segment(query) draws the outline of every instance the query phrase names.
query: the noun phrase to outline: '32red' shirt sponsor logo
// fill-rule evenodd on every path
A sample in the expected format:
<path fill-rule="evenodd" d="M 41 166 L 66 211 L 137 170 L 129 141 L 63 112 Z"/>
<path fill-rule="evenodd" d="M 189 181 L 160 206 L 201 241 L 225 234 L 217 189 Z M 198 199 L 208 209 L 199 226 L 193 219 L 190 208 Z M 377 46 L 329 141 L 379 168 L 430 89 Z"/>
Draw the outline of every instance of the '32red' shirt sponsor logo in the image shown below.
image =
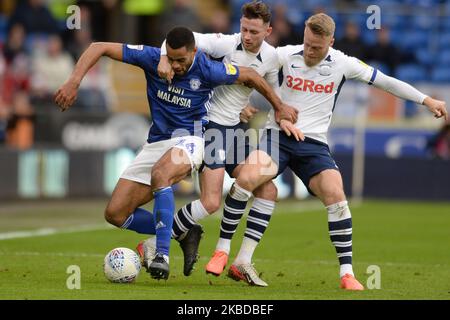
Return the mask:
<path fill-rule="evenodd" d="M 289 75 L 287 76 L 286 77 L 286 83 L 287 87 L 292 89 L 295 90 L 307 92 L 307 91 L 311 92 L 320 93 L 332 93 L 334 86 L 335 82 L 332 82 L 326 85 L 320 84 L 316 84 L 315 81 L 311 80 L 303 79 L 299 77 L 295 78 Z"/>

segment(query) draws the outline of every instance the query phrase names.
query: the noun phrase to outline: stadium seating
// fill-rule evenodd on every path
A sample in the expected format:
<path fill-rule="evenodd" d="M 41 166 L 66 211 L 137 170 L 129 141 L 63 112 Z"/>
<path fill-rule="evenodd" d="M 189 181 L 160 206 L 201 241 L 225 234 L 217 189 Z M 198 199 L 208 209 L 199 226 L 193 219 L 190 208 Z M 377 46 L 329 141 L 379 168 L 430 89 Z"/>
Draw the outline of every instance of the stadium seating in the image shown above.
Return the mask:
<path fill-rule="evenodd" d="M 417 50 L 416 48 L 415 54 L 416 60 L 421 64 L 428 67 L 430 66 L 434 63 L 436 58 L 436 53 L 432 50 L 427 49 L 429 48 L 418 48 Z"/>
<path fill-rule="evenodd" d="M 404 64 L 406 65 L 401 65 L 397 67 L 396 74 L 395 76 L 399 79 L 405 81 L 414 83 L 415 82 L 427 81 L 428 79 L 428 73 L 427 73 L 425 68 L 416 64 Z"/>
<path fill-rule="evenodd" d="M 434 68 L 431 74 L 431 81 L 438 83 L 449 83 L 450 81 L 450 66 L 446 66 L 448 67 L 440 68 Z"/>
<path fill-rule="evenodd" d="M 450 82 L 449 70 L 450 66 L 450 1 L 440 0 L 401 0 L 397 1 L 387 0 L 377 0 L 376 4 L 380 7 L 383 13 L 381 19 L 382 26 L 389 28 L 391 42 L 405 53 L 412 53 L 416 60 L 416 64 L 407 63 L 399 65 L 396 75 L 402 79 L 413 82 L 428 81 L 434 81 L 439 83 Z M 375 3 L 371 0 L 356 0 L 346 11 L 336 14 L 336 1 L 329 0 L 311 1 L 302 1 L 301 6 L 291 6 L 297 10 L 301 10 L 304 17 L 308 16 L 318 8 L 324 8 L 336 21 L 336 38 L 338 39 L 343 36 L 346 21 L 351 21 L 360 26 L 362 40 L 368 45 L 372 45 L 376 42 L 377 32 L 370 30 L 365 27 L 368 15 L 359 10 Z M 387 70 L 381 62 L 368 62 L 381 70 Z M 234 5 L 238 7 L 244 0 L 233 0 Z M 289 0 L 283 1 L 291 9 Z M 299 25 L 295 28 L 302 29 L 303 25 Z M 239 26 L 238 20 L 234 25 Z M 434 66 L 437 62 L 440 66 Z"/>

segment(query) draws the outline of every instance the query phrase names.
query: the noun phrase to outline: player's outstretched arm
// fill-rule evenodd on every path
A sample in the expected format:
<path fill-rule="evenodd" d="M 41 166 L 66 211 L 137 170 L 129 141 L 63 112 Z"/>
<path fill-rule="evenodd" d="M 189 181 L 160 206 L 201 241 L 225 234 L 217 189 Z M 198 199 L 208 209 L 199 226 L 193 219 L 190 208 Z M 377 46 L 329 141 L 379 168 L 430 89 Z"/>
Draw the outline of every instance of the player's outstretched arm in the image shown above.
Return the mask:
<path fill-rule="evenodd" d="M 283 103 L 272 87 L 267 83 L 265 79 L 260 76 L 254 69 L 247 67 L 239 67 L 239 76 L 236 82 L 238 84 L 242 84 L 248 87 L 253 88 L 263 95 L 271 104 L 276 114 L 276 119 L 278 123 L 283 119 L 287 120 L 293 123 L 297 121 L 298 110 L 293 107 Z"/>
<path fill-rule="evenodd" d="M 79 86 L 82 80 L 91 67 L 96 64 L 100 57 L 107 56 L 116 60 L 122 61 L 123 57 L 122 50 L 123 45 L 119 43 L 96 42 L 98 43 L 92 43 L 83 53 L 77 63 L 71 75 L 68 79 L 56 92 L 54 98 L 56 104 L 60 107 L 61 111 L 64 111 L 72 105 L 76 99 Z"/>
<path fill-rule="evenodd" d="M 403 99 L 412 101 L 424 105 L 434 114 L 436 118 L 444 117 L 447 121 L 448 115 L 446 107 L 446 103 L 443 101 L 437 100 L 427 96 L 412 86 L 407 83 L 392 77 L 386 75 L 378 71 L 374 80 L 373 85 L 394 95 L 398 97 Z"/>

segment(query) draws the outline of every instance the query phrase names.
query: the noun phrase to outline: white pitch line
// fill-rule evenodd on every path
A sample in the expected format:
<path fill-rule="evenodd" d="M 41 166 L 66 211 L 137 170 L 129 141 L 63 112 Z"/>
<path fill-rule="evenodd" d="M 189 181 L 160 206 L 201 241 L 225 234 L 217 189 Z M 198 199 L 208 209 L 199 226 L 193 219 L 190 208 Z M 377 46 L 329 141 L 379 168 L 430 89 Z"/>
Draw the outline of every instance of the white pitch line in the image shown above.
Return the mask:
<path fill-rule="evenodd" d="M 52 235 L 59 234 L 73 233 L 80 232 L 88 231 L 103 230 L 113 228 L 113 227 L 105 223 L 106 224 L 84 225 L 75 227 L 63 228 L 57 229 L 59 228 L 44 228 L 35 230 L 25 231 L 16 231 L 10 232 L 0 233 L 0 241 L 3 240 L 22 238 L 26 238 Z"/>
<path fill-rule="evenodd" d="M 0 255 L 4 255 L 5 256 L 9 255 L 16 256 L 50 256 L 55 257 L 53 256 L 60 257 L 95 257 L 95 258 L 99 257 L 103 257 L 106 255 L 104 254 L 93 253 L 65 252 L 42 252 L 22 251 L 16 252 L 0 251 Z"/>
<path fill-rule="evenodd" d="M 111 225 L 104 223 L 106 224 L 84 225 L 76 227 L 62 228 L 43 228 L 34 230 L 20 231 L 15 231 L 0 233 L 0 241 L 5 240 L 21 238 L 28 238 L 33 237 L 46 236 L 58 234 L 73 233 L 86 231 L 105 230 L 103 229 L 115 228 Z M 297 208 L 295 212 L 291 211 L 287 212 L 278 212 L 275 214 L 296 214 L 311 211 L 319 210 L 323 208 L 323 206 L 320 202 L 312 201 L 310 202 L 304 203 L 302 207 Z M 222 214 L 211 215 L 216 219 L 222 219 Z"/>

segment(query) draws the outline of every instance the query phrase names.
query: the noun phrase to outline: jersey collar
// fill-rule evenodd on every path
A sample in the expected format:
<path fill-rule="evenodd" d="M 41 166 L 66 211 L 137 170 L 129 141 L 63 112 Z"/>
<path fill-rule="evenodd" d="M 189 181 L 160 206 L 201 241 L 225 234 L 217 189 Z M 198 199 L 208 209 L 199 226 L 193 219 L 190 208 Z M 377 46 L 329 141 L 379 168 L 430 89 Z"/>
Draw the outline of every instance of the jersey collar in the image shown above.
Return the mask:
<path fill-rule="evenodd" d="M 246 53 L 251 55 L 256 56 L 256 57 L 262 64 L 262 58 L 261 56 L 262 44 L 257 54 L 248 51 L 246 50 L 245 49 L 242 44 L 242 38 L 241 40 L 237 47 L 236 48 L 237 51 L 242 51 L 246 52 Z"/>

